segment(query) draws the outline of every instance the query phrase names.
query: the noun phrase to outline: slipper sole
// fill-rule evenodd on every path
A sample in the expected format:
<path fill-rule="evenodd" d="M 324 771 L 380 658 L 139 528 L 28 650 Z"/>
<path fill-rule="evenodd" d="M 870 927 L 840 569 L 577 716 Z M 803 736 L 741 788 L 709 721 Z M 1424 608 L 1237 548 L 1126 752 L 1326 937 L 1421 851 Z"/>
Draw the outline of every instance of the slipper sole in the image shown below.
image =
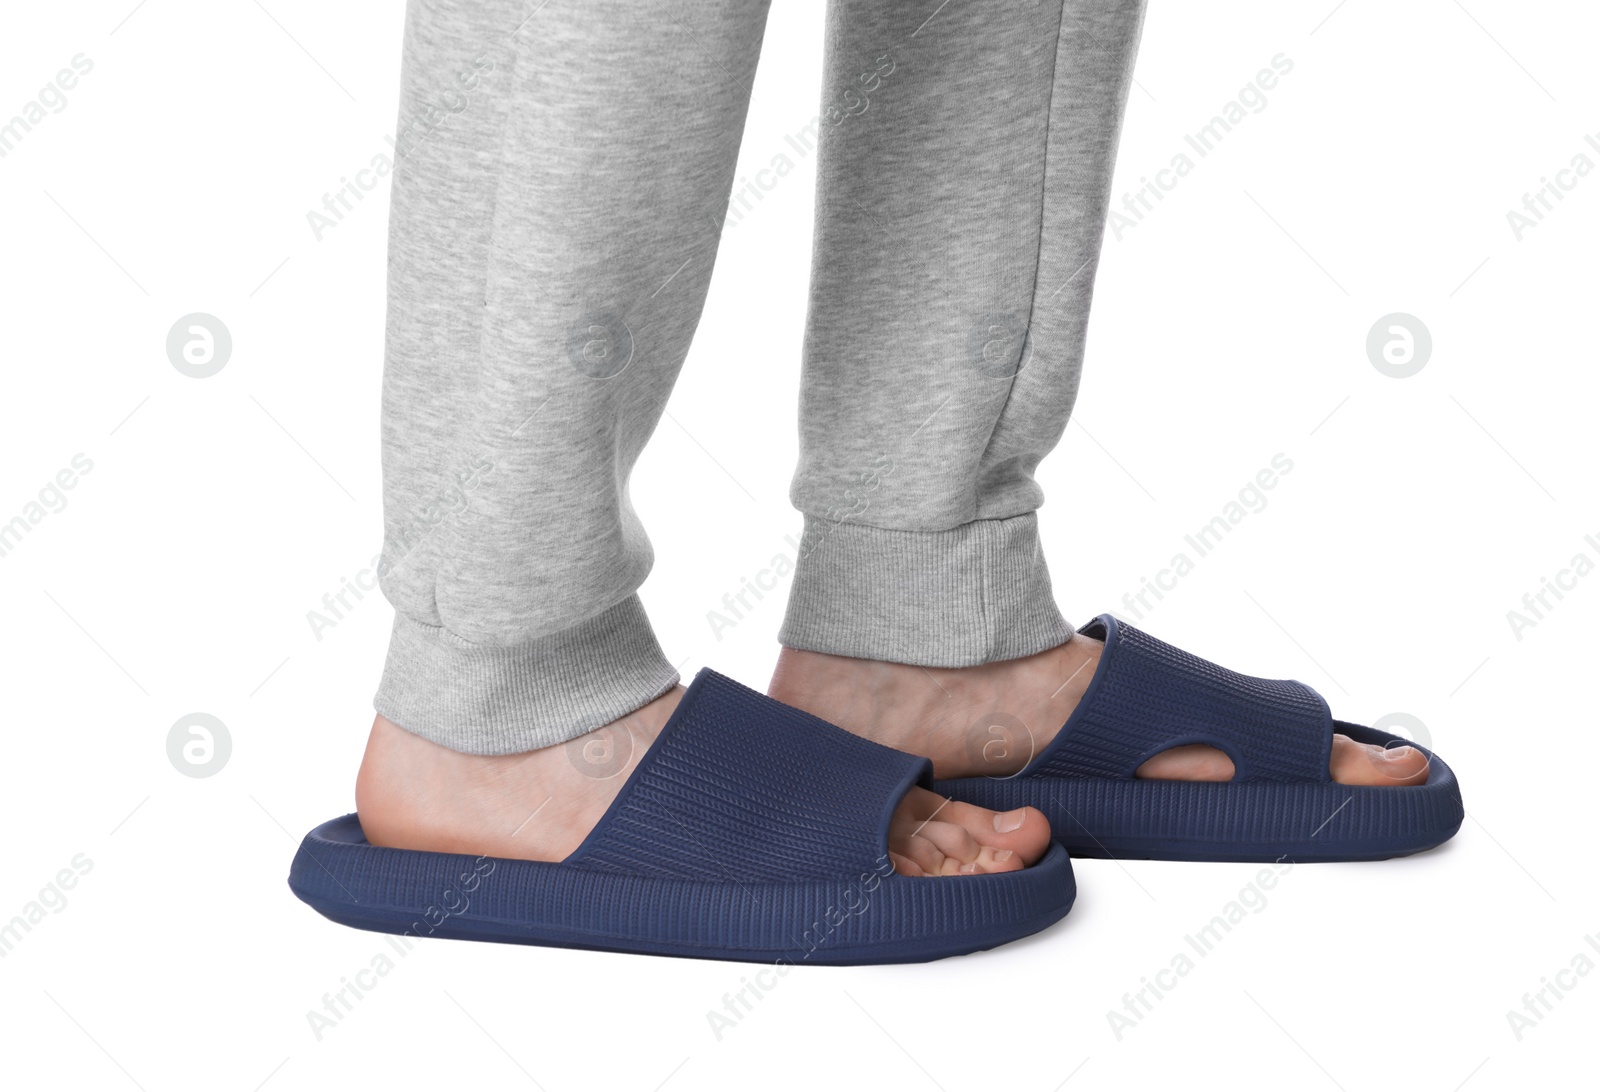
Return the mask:
<path fill-rule="evenodd" d="M 1076 894 L 1069 854 L 1055 843 L 1035 865 L 1015 872 L 956 877 L 915 877 L 867 872 L 853 877 L 787 883 L 695 880 L 616 873 L 574 865 L 376 847 L 367 843 L 354 813 L 322 824 L 306 835 L 292 864 L 288 883 L 295 895 L 334 922 L 382 933 L 749 962 L 837 965 L 921 962 L 988 949 L 1042 930 L 1067 915 Z"/>

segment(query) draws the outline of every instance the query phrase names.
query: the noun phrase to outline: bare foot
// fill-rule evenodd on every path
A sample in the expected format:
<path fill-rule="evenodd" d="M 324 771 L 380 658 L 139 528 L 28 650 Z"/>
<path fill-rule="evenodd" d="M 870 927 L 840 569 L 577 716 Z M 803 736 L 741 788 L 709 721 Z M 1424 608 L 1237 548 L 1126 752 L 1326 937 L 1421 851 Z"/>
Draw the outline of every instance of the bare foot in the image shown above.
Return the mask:
<path fill-rule="evenodd" d="M 1052 740 L 1084 694 L 1096 671 L 1102 642 L 1076 634 L 1062 645 L 1029 657 L 958 669 L 927 668 L 783 648 L 768 691 L 771 696 L 882 744 L 932 759 L 937 777 L 1007 776 L 1018 772 Z M 1427 780 L 1427 758 L 1408 745 L 1386 749 L 1334 734 L 1329 771 L 1335 782 L 1354 785 L 1412 785 Z M 1142 778 L 1211 781 L 1229 781 L 1236 771 L 1226 753 L 1200 743 L 1172 748 L 1145 761 L 1135 773 Z"/>
<path fill-rule="evenodd" d="M 570 856 L 597 823 L 674 711 L 684 692 L 680 686 L 628 716 L 563 745 L 506 756 L 479 756 L 454 751 L 406 731 L 381 716 L 374 721 L 356 785 L 357 810 L 366 837 L 373 845 L 555 862 Z M 1003 814 L 950 800 L 915 787 L 903 798 L 891 821 L 889 850 L 897 872 L 937 876 L 1014 871 L 1038 860 L 1049 846 L 1049 828 L 1042 814 L 1030 807 Z"/>

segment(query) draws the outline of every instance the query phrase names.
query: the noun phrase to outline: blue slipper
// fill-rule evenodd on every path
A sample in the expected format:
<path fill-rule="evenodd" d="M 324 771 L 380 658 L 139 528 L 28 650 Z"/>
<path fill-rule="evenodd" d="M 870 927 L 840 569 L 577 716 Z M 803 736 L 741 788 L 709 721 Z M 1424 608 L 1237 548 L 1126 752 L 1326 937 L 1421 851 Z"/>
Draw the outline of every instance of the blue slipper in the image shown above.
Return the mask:
<path fill-rule="evenodd" d="M 1076 893 L 1069 856 L 1056 844 L 1033 866 L 1014 872 L 947 877 L 906 877 L 894 872 L 887 849 L 890 818 L 907 790 L 931 781 L 930 763 L 864 740 L 707 670 L 702 670 L 595 828 L 572 855 L 558 864 L 370 846 L 354 814 L 322 824 L 305 837 L 290 869 L 293 893 L 332 920 L 360 928 L 391 933 L 728 960 L 829 964 L 917 962 L 986 949 L 1042 930 L 1067 914 Z"/>
<path fill-rule="evenodd" d="M 1464 816 L 1459 786 L 1449 766 L 1423 747 L 1430 769 L 1424 785 L 1360 787 L 1333 782 L 1328 760 L 1335 731 L 1365 743 L 1418 745 L 1373 728 L 1333 720 L 1324 698 L 1303 683 L 1245 676 L 1181 651 L 1105 613 L 1079 631 L 1105 642 L 1095 676 L 1061 731 L 1019 774 L 1006 778 L 972 778 L 934 782 L 936 792 L 999 811 L 1033 805 L 1048 817 L 1055 838 L 1075 856 L 1248 862 L 1370 860 L 1410 854 L 1436 846 L 1454 835 Z M 1136 779 L 1133 772 L 1147 759 L 1178 744 L 1204 743 L 1226 752 L 1236 765 L 1235 779 L 1221 783 Z"/>

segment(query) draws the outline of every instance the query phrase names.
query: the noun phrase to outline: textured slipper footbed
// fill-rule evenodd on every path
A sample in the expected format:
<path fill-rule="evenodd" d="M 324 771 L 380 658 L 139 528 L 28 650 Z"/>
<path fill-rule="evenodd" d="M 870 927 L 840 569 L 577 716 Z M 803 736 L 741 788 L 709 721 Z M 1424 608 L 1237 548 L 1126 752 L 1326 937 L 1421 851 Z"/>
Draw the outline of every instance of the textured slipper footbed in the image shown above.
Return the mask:
<path fill-rule="evenodd" d="M 993 809 L 1035 806 L 1048 817 L 1054 836 L 1073 856 L 1252 862 L 1370 860 L 1406 855 L 1437 846 L 1457 833 L 1464 814 L 1459 786 L 1447 763 L 1422 747 L 1430 762 L 1427 781 L 1420 785 L 1347 786 L 1330 780 L 1327 751 L 1335 731 L 1365 743 L 1419 745 L 1370 727 L 1332 720 L 1321 698 L 1301 683 L 1243 677 L 1174 648 L 1105 614 L 1081 630 L 1107 642 L 1096 676 L 1062 731 L 1021 773 L 1011 777 L 936 781 L 933 791 Z M 1147 758 L 1174 745 L 1197 742 L 1217 746 L 1233 757 L 1238 771 L 1229 783 L 1135 779 L 1132 772 Z"/>
<path fill-rule="evenodd" d="M 872 744 L 704 669 L 591 834 L 566 861 L 551 863 L 376 847 L 367 843 L 355 814 L 325 822 L 304 837 L 288 878 L 293 893 L 330 919 L 355 927 L 416 937 L 441 937 L 727 960 L 828 964 L 917 962 L 994 947 L 1045 928 L 1066 915 L 1076 894 L 1069 857 L 1058 844 L 1030 868 L 1008 873 L 934 878 L 896 875 L 887 856 L 888 822 L 909 787 L 928 781 L 927 761 Z"/>

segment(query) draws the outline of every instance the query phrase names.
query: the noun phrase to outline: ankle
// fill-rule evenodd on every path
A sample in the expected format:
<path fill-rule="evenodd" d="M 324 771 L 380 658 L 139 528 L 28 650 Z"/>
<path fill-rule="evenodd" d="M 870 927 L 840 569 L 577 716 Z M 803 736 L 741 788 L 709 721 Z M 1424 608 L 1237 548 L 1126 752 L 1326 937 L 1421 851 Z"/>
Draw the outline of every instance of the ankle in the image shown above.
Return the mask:
<path fill-rule="evenodd" d="M 769 696 L 878 743 L 896 747 L 901 744 L 900 720 L 932 712 L 932 696 L 942 696 L 925 676 L 914 682 L 912 678 L 921 669 L 884 661 L 857 659 L 812 651 L 782 647 L 768 689 Z M 886 716 L 890 710 L 901 710 L 907 717 Z"/>
<path fill-rule="evenodd" d="M 1016 772 L 1057 733 L 1093 678 L 1101 643 L 1076 635 L 1064 643 L 1028 657 L 958 668 L 936 668 L 848 658 L 789 648 L 782 649 L 768 694 L 874 741 L 933 759 L 937 777 L 1005 776 Z"/>
<path fill-rule="evenodd" d="M 580 845 L 662 729 L 684 692 L 677 687 L 637 711 L 562 745 L 509 755 L 474 755 L 451 750 L 399 727 L 381 716 L 375 719 L 356 783 L 357 812 L 368 841 L 375 845 L 552 861 L 561 860 Z"/>

